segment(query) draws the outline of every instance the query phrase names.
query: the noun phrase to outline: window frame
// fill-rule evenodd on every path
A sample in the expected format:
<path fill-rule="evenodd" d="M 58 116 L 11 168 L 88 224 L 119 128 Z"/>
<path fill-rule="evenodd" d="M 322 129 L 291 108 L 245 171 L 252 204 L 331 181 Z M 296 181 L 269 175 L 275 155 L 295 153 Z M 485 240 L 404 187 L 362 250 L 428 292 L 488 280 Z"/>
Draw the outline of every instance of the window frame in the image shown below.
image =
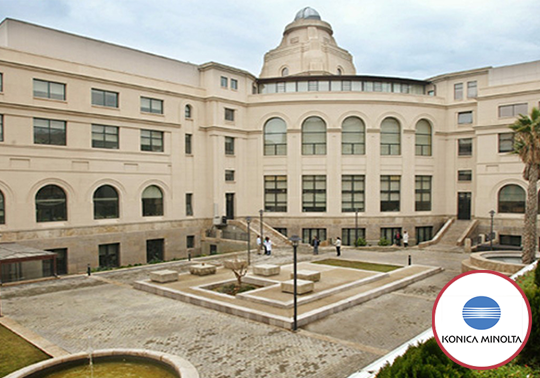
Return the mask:
<path fill-rule="evenodd" d="M 66 84 L 57 82 L 33 78 L 33 98 L 47 99 L 61 101 L 66 101 Z M 57 86 L 62 89 L 61 96 L 57 98 L 51 91 L 51 85 Z M 41 83 L 46 84 L 47 88 L 46 87 L 46 92 L 36 91 L 36 83 Z M 41 92 L 44 95 L 40 95 Z"/>
<path fill-rule="evenodd" d="M 92 148 L 113 149 L 119 149 L 119 126 L 113 126 L 97 124 L 92 124 Z M 116 136 L 116 141 L 112 140 L 108 140 L 107 136 Z M 104 128 L 100 133 L 97 128 Z M 96 137 L 100 136 L 100 138 Z"/>
<path fill-rule="evenodd" d="M 67 146 L 67 122 L 65 121 L 51 119 L 39 118 L 35 117 L 37 118 L 33 118 L 33 124 L 34 144 L 46 145 L 63 146 Z M 43 122 L 44 120 L 47 124 L 46 127 L 42 125 L 36 125 L 36 122 Z M 63 127 L 56 127 L 54 128 L 50 127 L 54 124 L 57 124 Z M 62 130 L 56 134 L 51 130 Z M 58 138 L 58 142 L 54 141 Z M 39 140 L 43 140 L 40 142 Z"/>
<path fill-rule="evenodd" d="M 153 114 L 158 114 L 163 115 L 164 113 L 164 100 L 142 96 L 140 98 L 141 103 L 140 106 L 140 110 L 142 113 Z M 143 101 L 148 101 L 148 106 L 143 105 Z"/>
<path fill-rule="evenodd" d="M 190 104 L 186 104 L 184 109 L 184 113 L 185 119 L 192 119 L 193 111 L 193 109 L 191 105 Z"/>
<path fill-rule="evenodd" d="M 326 175 L 302 175 L 302 213 L 322 213 L 326 212 L 327 198 L 327 188 Z"/>
<path fill-rule="evenodd" d="M 187 133 L 185 135 L 185 154 L 188 155 L 192 155 L 193 153 L 193 143 L 192 145 L 193 138 L 193 134 Z"/>
<path fill-rule="evenodd" d="M 94 220 L 105 219 L 118 219 L 120 216 L 119 206 L 120 200 L 119 194 L 117 189 L 111 185 L 106 184 L 102 185 L 95 190 L 92 198 L 94 210 Z M 101 198 L 96 198 L 97 193 L 101 190 L 110 189 L 109 188 L 113 190 L 116 196 L 115 197 Z M 100 213 L 98 216 L 98 209 Z"/>
<path fill-rule="evenodd" d="M 274 117 L 267 120 L 263 128 L 263 144 L 264 142 L 263 150 L 265 156 L 287 156 L 287 126 L 284 120 L 278 117 Z M 277 140 L 275 143 L 273 139 Z"/>
<path fill-rule="evenodd" d="M 433 128 L 430 122 L 424 119 L 420 119 L 416 124 L 415 129 L 415 156 L 432 156 L 433 152 L 433 138 L 432 134 L 433 132 Z M 419 126 L 423 126 L 425 125 L 428 127 L 429 131 L 428 133 L 424 133 L 419 131 Z M 428 139 L 425 141 L 421 140 L 423 139 Z M 422 121 L 426 123 L 421 124 Z"/>
<path fill-rule="evenodd" d="M 234 122 L 235 120 L 235 109 L 228 108 L 224 108 L 224 120 L 230 122 Z"/>
<path fill-rule="evenodd" d="M 500 153 L 504 153 L 513 152 L 514 150 L 513 145 L 514 147 L 514 143 L 515 133 L 513 132 L 508 132 L 506 133 L 499 133 L 498 136 L 498 152 Z"/>
<path fill-rule="evenodd" d="M 164 152 L 164 131 L 145 129 L 140 129 L 140 145 L 141 151 L 150 152 Z M 158 141 L 159 139 L 160 143 L 154 143 L 154 141 Z M 143 143 L 144 141 L 148 141 L 148 143 Z"/>
<path fill-rule="evenodd" d="M 477 98 L 478 96 L 478 85 L 476 80 L 472 81 L 467 82 L 467 98 Z"/>
<path fill-rule="evenodd" d="M 95 88 L 91 88 L 91 102 L 92 106 L 97 106 L 109 108 L 113 108 L 118 109 L 119 107 L 119 92 L 109 91 Z M 115 98 L 114 105 L 112 105 L 108 102 L 111 98 Z M 97 95 L 102 96 L 102 98 L 98 98 Z M 103 101 L 96 101 L 101 100 Z"/>
<path fill-rule="evenodd" d="M 467 157 L 468 157 L 472 156 L 473 152 L 473 138 L 459 138 L 458 141 L 458 156 Z"/>
<path fill-rule="evenodd" d="M 230 86 L 231 90 L 237 91 L 238 89 L 238 80 L 233 78 L 230 79 L 230 84 L 231 84 Z"/>
<path fill-rule="evenodd" d="M 235 180 L 235 170 L 232 170 L 228 169 L 230 170 L 225 170 L 225 181 L 228 182 L 234 182 Z"/>
<path fill-rule="evenodd" d="M 471 182 L 472 180 L 472 170 L 468 169 L 464 169 L 466 170 L 458 170 L 458 182 Z"/>
<path fill-rule="evenodd" d="M 526 115 L 528 114 L 528 103 L 524 102 L 526 103 L 516 103 L 512 104 L 500 105 L 498 107 L 498 118 L 500 119 L 517 117 L 521 114 Z M 509 114 L 501 114 L 503 110 L 504 110 L 507 109 L 511 110 Z M 525 106 L 526 108 L 524 112 L 520 112 L 520 110 L 524 110 L 519 108 Z"/>
<path fill-rule="evenodd" d="M 301 129 L 302 137 L 302 155 L 327 155 L 327 124 L 321 117 L 315 116 L 310 116 L 303 121 Z M 317 122 L 317 124 L 313 123 Z"/>
<path fill-rule="evenodd" d="M 228 88 L 228 77 L 222 76 L 220 78 L 220 84 L 221 88 Z"/>
<path fill-rule="evenodd" d="M 341 149 L 342 155 L 365 155 L 366 141 L 366 129 L 364 121 L 360 118 L 355 116 L 348 116 L 342 123 L 342 128 L 341 132 L 342 134 Z M 359 120 L 358 124 L 350 124 L 352 120 Z M 350 131 L 355 127 L 356 127 L 359 126 L 355 131 Z M 351 130 L 346 131 L 346 128 L 351 129 Z M 349 124 L 345 124 L 348 120 Z"/>
<path fill-rule="evenodd" d="M 120 267 L 120 243 L 110 243 L 106 244 L 102 244 L 98 245 L 98 263 L 100 268 L 116 268 Z"/>
<path fill-rule="evenodd" d="M 164 194 L 163 189 L 156 185 L 151 184 L 147 186 L 141 193 L 142 213 L 142 217 L 147 217 L 164 216 Z M 146 193 L 154 189 L 154 188 L 158 190 L 160 195 L 159 197 L 145 197 Z"/>
<path fill-rule="evenodd" d="M 355 211 L 364 212 L 365 210 L 365 175 L 342 175 L 341 179 L 342 183 L 341 198 L 341 212 L 357 212 Z M 345 189 L 346 183 L 350 183 L 350 188 Z M 346 199 L 350 197 L 350 201 Z"/>
<path fill-rule="evenodd" d="M 185 194 L 186 208 L 186 216 L 194 216 L 193 197 L 193 193 L 187 193 Z"/>
<path fill-rule="evenodd" d="M 455 83 L 454 86 L 454 100 L 463 100 L 463 90 L 464 88 L 463 83 Z"/>
<path fill-rule="evenodd" d="M 302 228 L 302 243 L 309 244 L 310 244 L 310 246 L 314 236 L 317 236 L 319 242 L 325 241 L 327 238 L 327 229 L 325 228 Z"/>
<path fill-rule="evenodd" d="M 287 176 L 283 175 L 268 175 L 264 177 L 264 212 L 287 212 L 287 208 L 288 206 L 287 202 L 288 198 L 287 193 Z"/>
<path fill-rule="evenodd" d="M 387 117 L 381 122 L 380 133 L 380 156 L 401 156 L 401 145 L 402 135 L 401 137 L 402 130 L 400 122 L 395 118 L 391 117 Z M 396 124 L 385 124 L 386 121 L 394 121 Z M 394 128 L 397 126 L 397 131 L 389 129 Z M 395 139 L 394 135 L 397 135 L 397 141 L 393 139 Z"/>
<path fill-rule="evenodd" d="M 401 203 L 401 175 L 380 175 L 380 212 L 399 212 Z M 392 183 L 394 183 L 397 182 L 397 190 Z"/>
<path fill-rule="evenodd" d="M 519 185 L 515 184 L 507 184 L 500 188 L 497 194 L 497 203 L 498 213 L 503 214 L 525 214 L 526 190 Z M 520 190 L 513 193 L 509 193 L 508 195 L 512 195 L 521 194 L 521 201 L 513 200 L 513 201 L 506 199 L 504 201 L 500 199 L 506 189 L 510 189 L 515 188 Z"/>
<path fill-rule="evenodd" d="M 415 211 L 432 211 L 432 176 L 424 175 L 415 175 Z"/>
<path fill-rule="evenodd" d="M 466 125 L 473 124 L 474 120 L 473 115 L 473 111 L 464 111 L 462 112 L 458 112 L 457 115 L 457 121 L 458 125 Z"/>
<path fill-rule="evenodd" d="M 232 156 L 236 155 L 235 154 L 235 137 L 225 136 L 225 145 L 224 143 L 225 149 L 225 155 Z"/>
<path fill-rule="evenodd" d="M 65 190 L 60 186 L 53 184 L 47 184 L 49 185 L 42 186 L 36 193 L 34 200 L 36 215 L 36 223 L 55 222 L 68 221 L 68 199 Z M 50 191 L 48 198 L 38 198 L 45 190 Z M 52 193 L 53 189 L 57 193 Z M 57 199 L 53 197 L 57 195 Z"/>

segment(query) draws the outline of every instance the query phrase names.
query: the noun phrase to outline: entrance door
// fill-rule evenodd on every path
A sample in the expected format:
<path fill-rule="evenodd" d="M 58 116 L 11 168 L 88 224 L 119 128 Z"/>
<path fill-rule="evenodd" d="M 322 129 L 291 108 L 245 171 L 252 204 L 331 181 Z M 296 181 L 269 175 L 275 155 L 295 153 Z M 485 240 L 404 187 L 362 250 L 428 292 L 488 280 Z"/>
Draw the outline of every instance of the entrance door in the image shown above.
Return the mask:
<path fill-rule="evenodd" d="M 235 196 L 235 194 L 233 193 L 226 193 L 226 218 L 229 219 L 234 219 Z"/>
<path fill-rule="evenodd" d="M 470 220 L 471 218 L 471 192 L 459 192 L 458 195 L 458 211 L 457 218 L 460 220 Z"/>

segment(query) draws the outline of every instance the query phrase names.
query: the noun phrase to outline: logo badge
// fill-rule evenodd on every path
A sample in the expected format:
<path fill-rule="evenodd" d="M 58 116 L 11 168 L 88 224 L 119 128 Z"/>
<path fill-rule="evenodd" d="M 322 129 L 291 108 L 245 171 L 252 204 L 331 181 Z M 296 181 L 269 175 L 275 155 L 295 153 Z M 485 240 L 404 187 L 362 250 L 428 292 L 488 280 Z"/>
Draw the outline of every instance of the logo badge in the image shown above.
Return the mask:
<path fill-rule="evenodd" d="M 530 333 L 532 322 L 530 307 L 526 297 L 521 289 L 514 281 L 500 273 L 492 271 L 470 271 L 456 277 L 447 284 L 439 294 L 434 304 L 432 316 L 432 326 L 435 338 L 445 354 L 456 363 L 468 368 L 482 370 L 495 368 L 504 365 L 516 357 L 526 344 Z"/>

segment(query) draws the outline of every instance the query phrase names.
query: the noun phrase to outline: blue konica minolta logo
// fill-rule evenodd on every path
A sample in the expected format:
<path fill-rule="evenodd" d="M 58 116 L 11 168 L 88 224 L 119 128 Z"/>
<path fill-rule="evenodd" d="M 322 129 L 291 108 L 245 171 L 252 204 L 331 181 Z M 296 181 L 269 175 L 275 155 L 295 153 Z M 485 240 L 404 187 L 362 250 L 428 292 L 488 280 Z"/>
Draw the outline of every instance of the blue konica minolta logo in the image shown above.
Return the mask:
<path fill-rule="evenodd" d="M 463 308 L 463 318 L 468 325 L 473 328 L 479 330 L 485 330 L 491 328 L 497 324 L 501 315 L 501 311 L 497 302 L 490 297 L 482 296 L 477 296 L 468 301 Z"/>

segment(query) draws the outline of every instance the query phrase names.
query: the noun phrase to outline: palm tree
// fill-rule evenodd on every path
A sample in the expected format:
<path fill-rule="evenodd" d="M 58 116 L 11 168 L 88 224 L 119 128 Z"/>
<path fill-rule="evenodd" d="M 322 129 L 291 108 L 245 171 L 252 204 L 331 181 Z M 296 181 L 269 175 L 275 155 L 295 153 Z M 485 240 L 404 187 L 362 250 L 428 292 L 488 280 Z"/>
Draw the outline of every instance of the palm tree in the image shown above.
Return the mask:
<path fill-rule="evenodd" d="M 536 107 L 532 109 L 530 116 L 520 114 L 518 119 L 509 127 L 515 132 L 514 147 L 514 153 L 518 154 L 525 165 L 523 176 L 528 182 L 525 217 L 524 219 L 522 263 L 529 264 L 534 261 L 537 247 L 537 231 L 538 201 L 537 182 L 539 178 L 540 168 L 540 110 Z"/>

